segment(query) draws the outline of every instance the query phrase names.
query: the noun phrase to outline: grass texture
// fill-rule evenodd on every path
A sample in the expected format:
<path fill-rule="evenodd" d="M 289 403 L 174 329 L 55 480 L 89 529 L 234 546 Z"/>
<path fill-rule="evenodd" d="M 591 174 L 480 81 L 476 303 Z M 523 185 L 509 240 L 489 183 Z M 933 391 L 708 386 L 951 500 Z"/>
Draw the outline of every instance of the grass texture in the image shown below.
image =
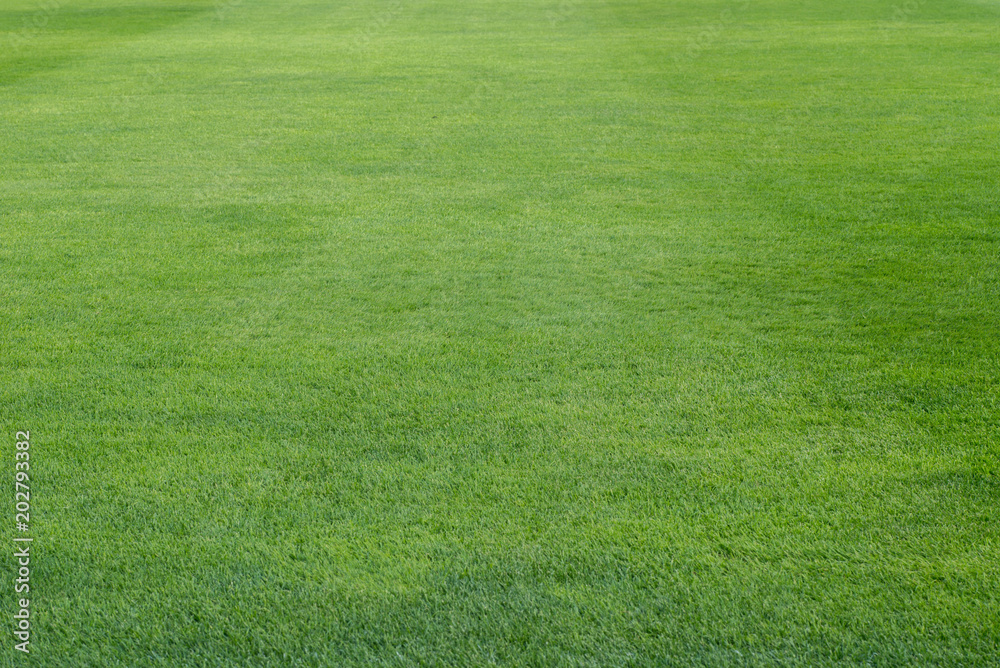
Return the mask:
<path fill-rule="evenodd" d="M 32 640 L 28 658 L 3 634 L 2 666 L 991 666 L 1000 654 L 1000 213 L 1000 3 L 993 0 L 328 0 L 6 0 L 0 11 L 0 422 L 11 481 L 15 430 L 32 431 Z M 0 600 L 5 625 L 15 610 L 12 508 L 2 533 L 8 581 Z"/>

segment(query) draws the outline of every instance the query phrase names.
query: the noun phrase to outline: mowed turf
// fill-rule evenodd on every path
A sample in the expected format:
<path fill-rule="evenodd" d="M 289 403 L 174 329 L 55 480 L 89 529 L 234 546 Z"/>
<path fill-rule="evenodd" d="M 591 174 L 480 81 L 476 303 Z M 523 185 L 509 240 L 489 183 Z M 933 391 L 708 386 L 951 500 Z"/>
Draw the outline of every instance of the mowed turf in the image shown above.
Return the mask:
<path fill-rule="evenodd" d="M 12 480 L 15 430 L 31 430 L 32 654 L 24 658 L 3 635 L 3 666 L 833 666 L 995 666 L 1000 654 L 1000 388 L 1000 3 L 993 0 L 734 0 L 58 1 L 5 0 L 0 15 L 0 421 L 7 480 Z M 15 611 L 12 505 L 4 521 L 4 626 Z"/>

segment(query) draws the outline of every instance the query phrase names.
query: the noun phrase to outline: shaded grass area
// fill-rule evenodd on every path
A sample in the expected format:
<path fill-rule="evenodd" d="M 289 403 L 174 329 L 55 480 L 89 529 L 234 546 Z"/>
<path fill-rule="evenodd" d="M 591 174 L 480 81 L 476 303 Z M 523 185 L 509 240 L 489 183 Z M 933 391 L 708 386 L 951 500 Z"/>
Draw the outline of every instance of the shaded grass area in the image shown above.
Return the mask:
<path fill-rule="evenodd" d="M 29 7 L 0 11 L 0 43 L 4 47 L 0 57 L 0 86 L 11 85 L 21 79 L 56 68 L 69 66 L 88 56 L 90 52 L 110 48 L 116 43 L 138 40 L 143 36 L 203 14 L 212 8 L 208 3 L 166 5 L 162 3 L 133 3 L 118 5 L 75 3 L 68 5 L 57 0 L 52 0 Z"/>
<path fill-rule="evenodd" d="M 62 5 L 0 71 L 3 322 L 3 425 L 33 431 L 36 615 L 32 662 L 41 665 L 990 665 L 1000 648 L 997 581 L 997 175 L 997 7 L 988 3 L 926 2 L 902 17 L 891 3 L 502 2 L 114 4 L 75 1 Z M 0 31 L 17 32 L 32 5 L 0 14 Z"/>

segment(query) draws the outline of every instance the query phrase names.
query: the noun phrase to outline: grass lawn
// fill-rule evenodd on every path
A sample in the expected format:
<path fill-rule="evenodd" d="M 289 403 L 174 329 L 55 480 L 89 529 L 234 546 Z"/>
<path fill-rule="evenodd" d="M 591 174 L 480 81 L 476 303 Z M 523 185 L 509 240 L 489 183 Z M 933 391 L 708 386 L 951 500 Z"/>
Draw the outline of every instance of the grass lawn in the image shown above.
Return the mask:
<path fill-rule="evenodd" d="M 14 650 L 14 505 L 3 519 L 2 666 L 993 666 L 1000 651 L 1000 1 L 968 0 L 5 0 L 0 8 L 0 416 L 4 486 L 13 494 L 15 431 L 31 430 L 31 655 Z"/>

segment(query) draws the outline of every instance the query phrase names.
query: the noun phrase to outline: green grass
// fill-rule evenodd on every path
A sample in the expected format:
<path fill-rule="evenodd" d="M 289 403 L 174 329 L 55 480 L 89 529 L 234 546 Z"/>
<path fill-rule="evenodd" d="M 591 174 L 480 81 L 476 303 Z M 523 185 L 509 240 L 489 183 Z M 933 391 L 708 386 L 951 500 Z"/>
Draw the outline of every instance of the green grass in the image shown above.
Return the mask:
<path fill-rule="evenodd" d="M 734 0 L 481 0 L 319 1 L 6 0 L 0 13 L 0 424 L 10 481 L 16 429 L 32 431 L 32 655 L 22 657 L 4 632 L 2 666 L 684 666 L 993 666 L 1000 655 L 1000 314 L 1000 3 L 993 0 Z M 9 630 L 14 607 L 13 509 L 7 512 L 0 612 Z"/>

